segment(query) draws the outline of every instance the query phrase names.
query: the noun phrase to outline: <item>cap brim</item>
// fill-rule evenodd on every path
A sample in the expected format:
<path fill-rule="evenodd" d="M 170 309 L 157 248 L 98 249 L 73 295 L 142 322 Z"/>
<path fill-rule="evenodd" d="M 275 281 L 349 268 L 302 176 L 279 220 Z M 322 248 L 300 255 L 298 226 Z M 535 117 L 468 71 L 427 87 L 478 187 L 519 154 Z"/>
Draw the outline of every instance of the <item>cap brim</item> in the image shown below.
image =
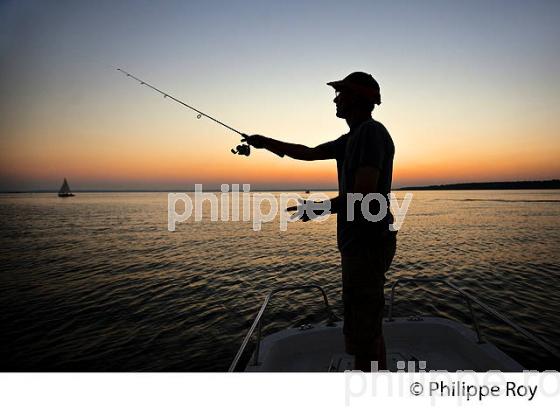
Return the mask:
<path fill-rule="evenodd" d="M 335 91 L 342 91 L 343 88 L 349 89 L 363 96 L 369 100 L 371 100 L 376 104 L 380 105 L 380 95 L 379 90 L 375 90 L 368 87 L 339 80 L 339 81 L 328 82 L 327 84 L 335 89 Z"/>
<path fill-rule="evenodd" d="M 332 87 L 336 89 L 337 89 L 341 88 L 344 84 L 345 83 L 341 80 L 337 81 L 328 82 L 327 85 Z"/>

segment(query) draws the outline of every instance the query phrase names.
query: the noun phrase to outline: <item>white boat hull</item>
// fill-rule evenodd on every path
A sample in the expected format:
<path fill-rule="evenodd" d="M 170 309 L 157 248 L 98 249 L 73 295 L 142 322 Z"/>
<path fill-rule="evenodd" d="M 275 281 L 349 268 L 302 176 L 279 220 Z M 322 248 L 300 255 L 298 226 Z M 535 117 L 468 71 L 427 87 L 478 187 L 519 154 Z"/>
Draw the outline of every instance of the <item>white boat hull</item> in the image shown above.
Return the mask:
<path fill-rule="evenodd" d="M 386 345 L 389 370 L 399 371 L 404 363 L 406 371 L 419 371 L 422 363 L 424 370 L 468 371 L 483 371 L 496 370 L 513 372 L 524 370 L 521 365 L 489 342 L 478 343 L 475 333 L 464 325 L 447 319 L 432 317 L 421 318 L 395 318 L 391 321 L 384 320 L 384 334 Z M 254 353 L 245 370 L 251 372 L 320 372 L 352 370 L 353 357 L 344 353 L 344 340 L 342 332 L 342 322 L 337 322 L 334 326 L 318 325 L 303 329 L 294 328 L 286 329 L 263 338 L 260 347 L 258 364 L 254 363 Z M 396 368 L 400 361 L 401 367 Z"/>

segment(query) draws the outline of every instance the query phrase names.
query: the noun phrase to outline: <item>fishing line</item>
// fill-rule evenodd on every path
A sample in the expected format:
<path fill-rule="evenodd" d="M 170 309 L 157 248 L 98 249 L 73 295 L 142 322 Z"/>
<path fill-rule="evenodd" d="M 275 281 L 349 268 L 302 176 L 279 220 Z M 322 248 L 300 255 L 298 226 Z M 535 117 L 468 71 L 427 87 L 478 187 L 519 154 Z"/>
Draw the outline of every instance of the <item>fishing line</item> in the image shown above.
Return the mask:
<path fill-rule="evenodd" d="M 205 117 L 230 130 L 240 135 L 245 138 L 247 135 L 209 115 L 171 95 L 170 94 L 159 89 L 145 81 L 126 71 L 120 68 L 116 68 L 116 70 L 124 74 L 128 77 L 136 81 L 141 85 L 143 85 L 161 94 L 164 98 L 168 98 L 196 112 L 197 114 L 197 119 Z M 240 144 L 234 149 L 230 149 L 233 154 L 248 156 L 250 155 L 250 146 L 247 144 Z"/>

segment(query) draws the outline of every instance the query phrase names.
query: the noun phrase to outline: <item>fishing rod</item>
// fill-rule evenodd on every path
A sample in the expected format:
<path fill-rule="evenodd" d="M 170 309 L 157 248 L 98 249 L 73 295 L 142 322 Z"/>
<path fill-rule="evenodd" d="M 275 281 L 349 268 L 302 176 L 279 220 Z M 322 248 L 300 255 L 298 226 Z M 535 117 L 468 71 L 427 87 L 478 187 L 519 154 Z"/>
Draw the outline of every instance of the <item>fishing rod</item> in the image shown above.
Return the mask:
<path fill-rule="evenodd" d="M 168 98 L 196 112 L 197 114 L 197 119 L 203 118 L 203 116 L 236 133 L 240 135 L 246 139 L 247 135 L 220 121 L 215 118 L 176 98 L 168 93 L 161 90 L 143 80 L 124 70 L 120 68 L 116 68 L 116 70 L 137 81 L 140 85 L 144 85 L 160 94 L 165 98 Z M 248 156 L 250 155 L 250 146 L 247 144 L 240 144 L 234 149 L 230 149 L 233 154 Z"/>

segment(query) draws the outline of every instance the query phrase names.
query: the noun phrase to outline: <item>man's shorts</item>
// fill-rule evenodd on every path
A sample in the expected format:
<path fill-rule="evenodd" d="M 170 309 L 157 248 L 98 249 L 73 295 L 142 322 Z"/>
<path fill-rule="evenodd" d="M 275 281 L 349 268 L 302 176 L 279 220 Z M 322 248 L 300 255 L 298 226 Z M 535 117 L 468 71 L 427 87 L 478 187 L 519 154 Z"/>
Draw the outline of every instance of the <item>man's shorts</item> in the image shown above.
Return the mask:
<path fill-rule="evenodd" d="M 359 253 L 341 255 L 342 269 L 344 316 L 344 324 L 343 331 L 345 338 L 346 352 L 353 355 L 360 354 L 370 354 L 375 351 L 376 340 L 382 335 L 383 308 L 385 303 L 384 294 L 385 273 L 389 268 L 396 251 L 396 236 L 392 233 L 386 241 L 373 249 Z"/>

